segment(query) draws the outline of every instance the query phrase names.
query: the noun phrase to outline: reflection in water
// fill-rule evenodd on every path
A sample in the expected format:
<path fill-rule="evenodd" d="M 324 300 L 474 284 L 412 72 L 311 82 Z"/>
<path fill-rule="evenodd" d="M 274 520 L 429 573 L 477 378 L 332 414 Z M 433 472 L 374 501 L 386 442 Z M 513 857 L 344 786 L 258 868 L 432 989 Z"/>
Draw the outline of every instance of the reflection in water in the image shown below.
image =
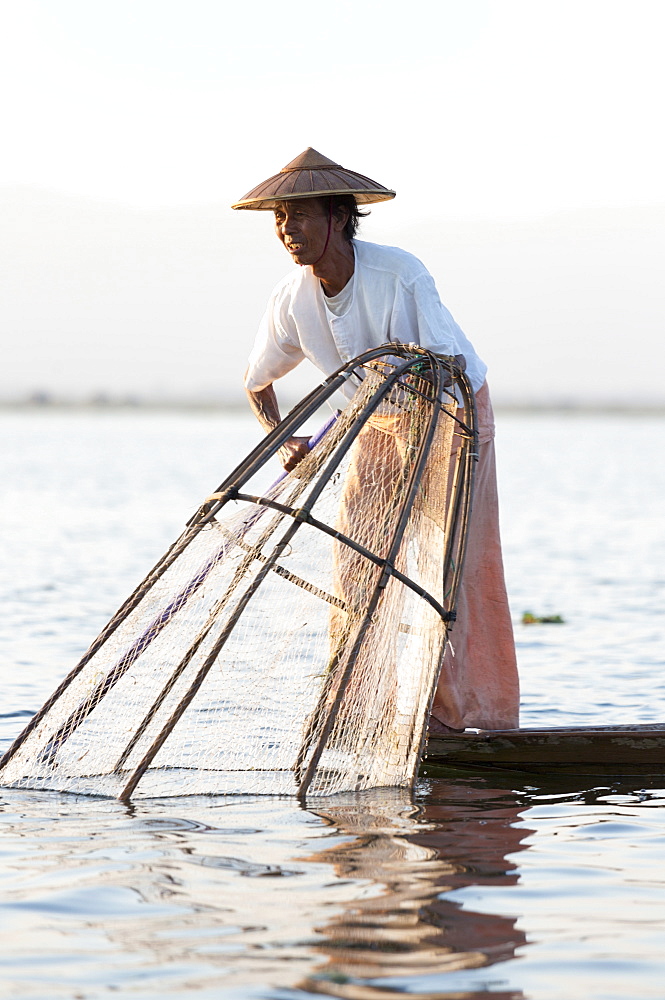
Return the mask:
<path fill-rule="evenodd" d="M 18 996 L 42 996 L 47 981 L 49 998 L 71 997 L 83 983 L 89 989 L 145 989 L 147 995 L 164 997 L 194 990 L 200 997 L 281 997 L 283 988 L 350 998 L 383 997 L 408 989 L 410 997 L 520 999 L 519 992 L 450 991 L 450 976 L 509 961 L 525 940 L 512 917 L 466 908 L 445 893 L 467 886 L 513 885 L 519 876 L 509 856 L 523 849 L 528 830 L 520 824 L 520 806 L 514 793 L 435 781 L 422 804 L 394 790 L 324 800 L 306 811 L 291 800 L 214 797 L 147 801 L 128 808 L 114 801 L 45 793 L 8 792 L 0 811 L 4 859 L 0 918 L 5 925 L 3 975 Z M 506 976 L 500 971 L 491 980 L 499 990 Z M 39 993 L 31 993 L 39 967 Z"/>
<path fill-rule="evenodd" d="M 354 997 L 391 995 L 403 978 L 440 976 L 439 990 L 445 990 L 446 973 L 488 966 L 514 958 L 516 949 L 527 942 L 513 917 L 465 909 L 442 894 L 465 886 L 514 885 L 519 877 L 509 856 L 524 848 L 522 842 L 532 831 L 517 825 L 521 811 L 513 793 L 468 785 L 434 782 L 427 803 L 416 809 L 405 795 L 391 791 L 325 805 L 317 814 L 356 839 L 319 852 L 311 860 L 331 862 L 338 877 L 368 880 L 367 891 L 317 930 L 325 939 L 316 949 L 329 957 L 325 966 L 301 985 L 307 991 Z M 360 986 L 358 980 L 392 980 L 390 992 Z M 492 997 L 518 998 L 522 993 L 492 993 Z M 453 995 L 483 996 L 485 991 Z M 427 996 L 446 996 L 438 991 Z"/>

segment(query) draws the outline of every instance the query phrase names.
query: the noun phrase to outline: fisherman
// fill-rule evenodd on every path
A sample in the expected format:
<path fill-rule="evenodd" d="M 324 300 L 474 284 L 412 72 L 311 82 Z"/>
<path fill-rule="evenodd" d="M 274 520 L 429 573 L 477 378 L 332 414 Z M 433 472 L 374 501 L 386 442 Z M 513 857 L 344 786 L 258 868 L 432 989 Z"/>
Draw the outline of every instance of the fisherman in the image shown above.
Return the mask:
<path fill-rule="evenodd" d="M 429 723 L 431 736 L 472 727 L 492 729 L 518 727 L 519 689 L 514 642 L 505 585 L 500 540 L 495 462 L 493 413 L 482 360 L 440 300 L 432 277 L 418 258 L 402 250 L 357 240 L 356 234 L 363 212 L 359 206 L 392 199 L 396 193 L 361 174 L 341 166 L 310 147 L 276 174 L 251 190 L 232 208 L 273 211 L 276 234 L 299 268 L 282 280 L 273 291 L 249 359 L 244 384 L 252 409 L 267 433 L 282 420 L 273 384 L 308 357 L 326 376 L 364 351 L 389 342 L 415 343 L 438 354 L 457 357 L 475 391 L 479 436 L 479 458 L 476 468 L 474 502 L 453 638 L 446 652 Z M 307 437 L 293 437 L 283 446 L 280 458 L 289 471 L 307 454 Z"/>

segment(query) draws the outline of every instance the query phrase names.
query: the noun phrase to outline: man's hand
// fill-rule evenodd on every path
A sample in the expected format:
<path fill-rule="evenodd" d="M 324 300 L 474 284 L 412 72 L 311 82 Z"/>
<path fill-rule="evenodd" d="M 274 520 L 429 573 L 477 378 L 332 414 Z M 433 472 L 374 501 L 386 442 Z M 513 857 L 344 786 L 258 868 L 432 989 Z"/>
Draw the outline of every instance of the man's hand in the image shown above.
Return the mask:
<path fill-rule="evenodd" d="M 453 359 L 458 367 L 463 373 L 466 369 L 466 361 L 465 356 L 460 354 L 461 355 L 455 355 Z M 453 379 L 449 368 L 444 370 L 442 384 L 444 388 L 449 386 L 453 383 Z M 424 372 L 418 371 L 416 377 L 432 383 L 433 379 L 432 373 L 427 371 Z M 413 373 L 409 377 L 413 377 Z"/>
<path fill-rule="evenodd" d="M 461 355 L 455 355 L 454 358 L 455 362 L 463 373 L 466 369 L 466 360 L 465 356 L 460 354 Z M 450 374 L 446 374 L 443 384 L 445 388 L 451 385 L 453 380 Z"/>
<path fill-rule="evenodd" d="M 287 471 L 292 471 L 302 459 L 306 457 L 309 453 L 309 437 L 298 437 L 290 437 L 279 450 L 278 454 L 283 467 Z"/>

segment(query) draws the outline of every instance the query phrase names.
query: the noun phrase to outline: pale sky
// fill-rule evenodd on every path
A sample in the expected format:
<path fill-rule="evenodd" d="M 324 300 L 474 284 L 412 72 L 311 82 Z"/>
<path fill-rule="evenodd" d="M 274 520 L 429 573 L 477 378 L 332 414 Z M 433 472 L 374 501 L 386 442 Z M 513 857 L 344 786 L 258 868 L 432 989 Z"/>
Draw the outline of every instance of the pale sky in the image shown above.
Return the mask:
<path fill-rule="evenodd" d="M 90 269 L 96 252 L 110 279 L 123 280 L 132 235 L 151 218 L 161 235 L 158 246 L 133 247 L 134 271 L 178 253 L 183 296 L 194 293 L 205 252 L 210 285 L 184 336 L 215 353 L 215 329 L 241 333 L 236 352 L 234 379 L 271 285 L 291 264 L 257 244 L 271 238 L 268 218 L 226 211 L 228 204 L 309 146 L 398 190 L 395 202 L 375 207 L 365 238 L 403 245 L 424 259 L 462 326 L 497 371 L 496 387 L 507 398 L 556 390 L 542 369 L 562 328 L 586 361 L 604 355 L 592 373 L 598 396 L 614 391 L 608 354 L 644 340 L 661 361 L 665 314 L 662 291 L 665 167 L 662 119 L 665 73 L 662 45 L 665 5 L 661 0 L 410 0 L 339 0 L 334 6 L 291 2 L 229 5 L 211 0 L 0 0 L 0 135 L 0 201 L 9 211 L 0 254 L 12 277 L 0 319 L 12 337 L 18 365 L 12 385 L 37 388 L 61 378 L 45 360 L 43 373 L 20 352 L 32 337 L 33 357 L 52 334 L 75 357 L 69 338 L 112 338 L 108 309 L 94 317 L 99 276 Z M 214 391 L 214 366 L 186 375 L 155 359 L 156 340 L 147 346 L 140 287 L 124 288 L 128 311 L 123 332 L 161 369 L 142 382 L 140 358 L 133 381 L 155 388 Z M 67 369 L 69 379 L 103 390 L 104 372 L 95 373 L 93 354 Z M 174 273 L 165 264 L 151 280 L 151 303 L 174 296 Z M 52 272 L 69 258 L 68 289 L 77 284 L 87 326 Z M 60 237 L 39 206 L 62 195 Z M 505 344 L 506 300 L 524 337 Z M 40 274 L 50 291 L 52 330 L 45 310 L 38 310 Z M 643 374 L 654 399 L 660 392 L 652 357 Z M 533 355 L 514 372 L 503 348 Z M 206 231 L 197 245 L 197 224 L 204 218 L 215 219 L 217 239 Z M 81 243 L 81 231 L 102 213 L 107 221 Z M 119 389 L 124 375 L 107 367 L 107 388 Z M 109 232 L 120 241 L 120 251 L 109 261 Z M 192 250 L 190 262 L 177 242 L 184 238 Z M 173 326 L 166 339 L 176 344 L 179 330 Z M 0 393 L 9 391 L 5 372 Z"/>

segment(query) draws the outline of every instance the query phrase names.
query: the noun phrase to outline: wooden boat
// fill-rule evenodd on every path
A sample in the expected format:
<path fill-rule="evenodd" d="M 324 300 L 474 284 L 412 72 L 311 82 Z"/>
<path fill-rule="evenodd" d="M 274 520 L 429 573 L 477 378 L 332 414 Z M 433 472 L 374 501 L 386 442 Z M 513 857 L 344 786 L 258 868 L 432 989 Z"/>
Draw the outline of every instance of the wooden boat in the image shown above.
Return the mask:
<path fill-rule="evenodd" d="M 501 770 L 551 776 L 602 776 L 619 778 L 633 776 L 665 776 L 665 723 L 643 725 L 528 728 L 509 730 L 473 730 L 429 737 L 424 760 L 426 770 L 431 766 L 476 771 Z"/>

